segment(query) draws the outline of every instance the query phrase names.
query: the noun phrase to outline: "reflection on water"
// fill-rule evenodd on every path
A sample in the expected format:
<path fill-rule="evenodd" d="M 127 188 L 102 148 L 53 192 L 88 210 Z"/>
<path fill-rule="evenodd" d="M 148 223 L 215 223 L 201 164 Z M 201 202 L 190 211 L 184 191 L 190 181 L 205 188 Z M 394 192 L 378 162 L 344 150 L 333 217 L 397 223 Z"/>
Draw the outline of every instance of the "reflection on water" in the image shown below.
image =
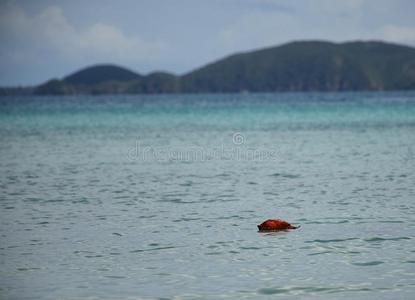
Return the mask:
<path fill-rule="evenodd" d="M 271 295 L 295 299 L 299 296 L 307 298 L 410 299 L 415 292 L 415 169 L 413 151 L 415 144 L 415 96 L 410 93 L 352 93 L 343 95 L 327 94 L 306 94 L 159 96 L 0 99 L 0 223 L 0 298 L 11 299 L 253 299 Z M 277 156 L 268 159 L 254 159 L 248 156 L 207 156 L 202 159 L 181 159 L 178 153 L 192 147 L 210 153 L 225 148 L 238 153 L 247 153 L 251 149 L 274 150 Z M 269 218 L 282 218 L 302 228 L 281 232 L 258 232 L 256 225 Z M 147 149 L 162 149 L 175 156 L 130 157 L 129 152 L 138 142 Z"/>

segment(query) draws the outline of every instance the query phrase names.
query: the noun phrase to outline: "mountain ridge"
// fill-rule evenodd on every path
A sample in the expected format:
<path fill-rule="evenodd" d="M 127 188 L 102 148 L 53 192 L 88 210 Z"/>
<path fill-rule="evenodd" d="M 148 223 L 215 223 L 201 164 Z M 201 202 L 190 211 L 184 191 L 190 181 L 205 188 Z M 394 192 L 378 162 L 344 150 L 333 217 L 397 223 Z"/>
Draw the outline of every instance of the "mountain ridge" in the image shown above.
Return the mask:
<path fill-rule="evenodd" d="M 60 79 L 53 79 L 34 88 L 32 93 L 40 95 L 94 94 L 145 94 L 168 93 L 223 93 L 256 92 L 311 91 L 350 91 L 411 90 L 415 89 L 415 48 L 409 46 L 377 41 L 352 41 L 337 43 L 326 41 L 314 40 L 312 41 L 293 41 L 282 45 L 231 54 L 180 75 L 162 71 L 154 72 L 145 75 L 111 64 L 96 65 L 84 68 Z"/>

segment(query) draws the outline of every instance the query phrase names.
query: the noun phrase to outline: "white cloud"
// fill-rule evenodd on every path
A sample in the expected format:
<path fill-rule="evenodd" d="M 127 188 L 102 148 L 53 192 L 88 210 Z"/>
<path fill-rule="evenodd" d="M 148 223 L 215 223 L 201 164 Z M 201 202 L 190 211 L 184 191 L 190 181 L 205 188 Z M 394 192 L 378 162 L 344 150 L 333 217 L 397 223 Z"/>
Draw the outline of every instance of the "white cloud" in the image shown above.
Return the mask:
<path fill-rule="evenodd" d="M 368 22 L 367 8 L 374 10 L 375 3 L 363 0 L 355 0 L 340 2 L 328 0 L 310 1 L 303 2 L 301 6 L 292 4 L 278 0 L 258 0 L 263 3 L 279 5 L 284 3 L 290 5 L 288 9 L 262 10 L 254 10 L 239 16 L 230 24 L 219 33 L 217 42 L 220 48 L 229 53 L 276 45 L 294 40 L 326 40 L 340 42 L 355 40 L 381 40 L 412 45 L 415 45 L 415 27 L 407 26 L 390 25 L 381 18 L 386 15 L 390 15 L 384 5 L 373 13 L 373 20 Z M 394 21 L 399 22 L 395 17 Z"/>
<path fill-rule="evenodd" d="M 314 20 L 308 20 L 308 27 L 304 24 L 307 23 L 306 16 L 302 14 L 294 14 L 288 11 L 275 11 L 256 11 L 242 16 L 229 26 L 219 33 L 219 44 L 229 52 L 252 49 L 268 46 L 272 46 L 294 40 L 312 40 L 316 39 L 325 40 L 339 41 L 355 39 L 363 36 L 362 31 L 353 30 L 357 28 L 350 18 L 339 18 L 329 15 L 321 19 L 314 15 Z"/>
<path fill-rule="evenodd" d="M 227 28 L 223 30 L 219 33 L 219 44 L 228 52 L 250 49 L 276 44 L 291 39 L 288 35 L 297 30 L 297 25 L 295 16 L 289 13 L 278 11 L 265 12 L 257 11 L 243 16 L 237 20 Z M 290 28 L 289 32 L 285 29 Z"/>
<path fill-rule="evenodd" d="M 411 44 L 415 44 L 415 27 L 403 26 L 391 25 L 387 25 L 382 28 L 379 35 L 382 39 L 399 43 Z"/>
<path fill-rule="evenodd" d="M 129 36 L 125 34 L 118 28 L 112 25 L 103 23 L 96 23 L 84 28 L 76 29 L 65 16 L 61 8 L 57 6 L 50 6 L 34 16 L 30 16 L 15 4 L 8 3 L 6 9 L 2 9 L 0 15 L 0 41 L 3 46 L 0 51 L 2 60 L 11 60 L 15 63 L 42 62 L 54 57 L 81 63 L 87 60 L 91 63 L 104 61 L 137 64 L 143 61 L 150 61 L 157 58 L 168 46 L 164 42 L 156 40 L 152 41 L 146 41 L 136 36 Z"/>

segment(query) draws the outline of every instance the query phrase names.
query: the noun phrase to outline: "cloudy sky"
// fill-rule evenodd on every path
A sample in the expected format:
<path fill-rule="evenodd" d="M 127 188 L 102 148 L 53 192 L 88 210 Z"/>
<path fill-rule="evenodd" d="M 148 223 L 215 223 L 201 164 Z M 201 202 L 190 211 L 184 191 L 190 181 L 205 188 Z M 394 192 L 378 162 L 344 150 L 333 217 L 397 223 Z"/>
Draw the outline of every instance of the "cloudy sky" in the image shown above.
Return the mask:
<path fill-rule="evenodd" d="M 338 42 L 350 40 L 383 40 L 415 46 L 415 0 L 350 0 L 344 1 L 322 0 L 108 0 L 35 0 L 0 0 L 0 86 L 39 84 L 53 77 L 59 78 L 85 66 L 101 63 L 112 63 L 122 65 L 143 74 L 156 70 L 165 70 L 179 74 L 187 72 L 206 63 L 232 53 L 285 43 L 294 40 L 324 39 Z"/>

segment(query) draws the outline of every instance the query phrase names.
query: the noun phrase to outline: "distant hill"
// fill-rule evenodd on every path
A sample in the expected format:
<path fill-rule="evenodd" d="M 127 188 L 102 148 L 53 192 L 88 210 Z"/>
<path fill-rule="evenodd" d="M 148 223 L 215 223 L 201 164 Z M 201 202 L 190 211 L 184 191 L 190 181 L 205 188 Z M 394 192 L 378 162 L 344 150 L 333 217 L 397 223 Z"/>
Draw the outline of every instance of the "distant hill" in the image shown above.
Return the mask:
<path fill-rule="evenodd" d="M 182 89 L 188 92 L 208 92 L 271 91 L 333 91 L 356 90 L 392 90 L 415 89 L 415 48 L 378 42 L 353 42 L 338 44 L 328 42 L 310 41 L 308 42 L 294 42 L 280 46 L 251 52 L 233 55 L 184 75 Z"/>
<path fill-rule="evenodd" d="M 109 65 L 93 66 L 74 73 L 60 80 L 55 79 L 38 86 L 32 92 L 36 94 L 92 94 L 125 93 L 138 94 L 171 93 L 265 92 L 284 91 L 320 91 L 399 90 L 415 89 L 415 48 L 399 45 L 373 41 L 365 42 L 361 41 L 341 43 L 335 43 L 320 41 L 298 41 L 274 47 L 232 55 L 180 76 L 163 72 L 156 72 L 144 76 L 120 67 Z"/>
<path fill-rule="evenodd" d="M 119 81 L 119 82 L 136 80 L 141 78 L 142 76 L 127 69 L 118 66 L 112 65 L 98 65 L 96 66 L 88 67 L 74 73 L 64 78 L 63 81 L 75 85 L 79 84 L 88 85 L 99 84 L 104 82 L 113 81 Z"/>

